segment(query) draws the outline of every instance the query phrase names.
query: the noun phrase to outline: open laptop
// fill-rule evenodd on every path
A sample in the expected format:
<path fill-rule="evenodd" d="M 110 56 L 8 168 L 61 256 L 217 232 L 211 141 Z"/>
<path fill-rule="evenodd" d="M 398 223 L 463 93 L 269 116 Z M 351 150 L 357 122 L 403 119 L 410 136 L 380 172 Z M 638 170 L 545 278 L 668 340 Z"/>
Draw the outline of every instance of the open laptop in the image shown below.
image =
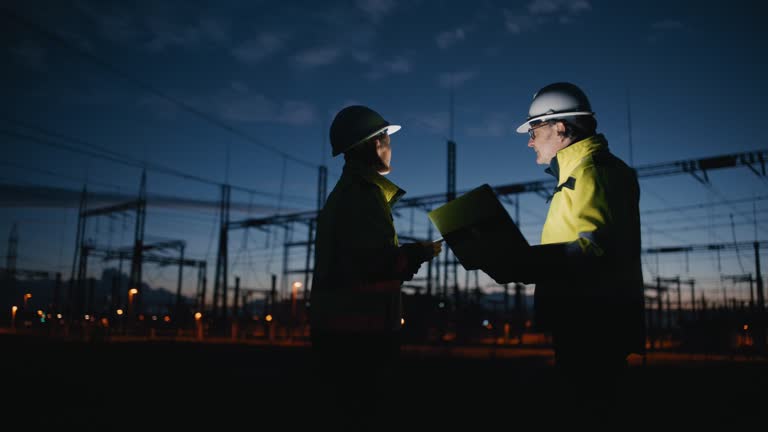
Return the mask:
<path fill-rule="evenodd" d="M 526 251 L 530 245 L 499 200 L 489 184 L 484 184 L 429 212 L 428 217 L 440 232 L 445 241 L 464 268 L 468 270 L 485 269 L 495 260 L 489 258 L 501 254 L 514 256 Z"/>

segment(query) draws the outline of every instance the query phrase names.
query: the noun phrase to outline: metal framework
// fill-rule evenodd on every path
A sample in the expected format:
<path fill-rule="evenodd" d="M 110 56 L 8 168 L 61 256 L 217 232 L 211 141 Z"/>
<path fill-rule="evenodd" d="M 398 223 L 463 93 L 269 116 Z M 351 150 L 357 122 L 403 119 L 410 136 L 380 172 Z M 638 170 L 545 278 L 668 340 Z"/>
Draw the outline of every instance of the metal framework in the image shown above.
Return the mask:
<path fill-rule="evenodd" d="M 638 178 L 646 178 L 685 174 L 691 175 L 695 180 L 705 184 L 710 182 L 708 172 L 721 169 L 745 167 L 761 178 L 766 176 L 765 164 L 768 159 L 768 149 L 759 151 L 731 154 L 706 158 L 686 160 L 640 166 L 635 168 Z M 231 229 L 254 227 L 263 229 L 275 225 L 288 229 L 294 223 L 308 224 L 310 233 L 306 242 L 285 242 L 285 248 L 307 246 L 307 257 L 311 256 L 311 249 L 314 241 L 313 231 L 318 211 L 314 210 L 228 222 L 227 227 Z M 451 172 L 455 177 L 455 143 L 448 141 L 448 189 L 446 193 L 439 193 L 400 199 L 394 206 L 393 212 L 397 213 L 406 209 L 417 209 L 428 211 L 467 191 L 455 191 L 455 180 L 451 180 Z M 516 216 L 515 221 L 519 221 L 519 198 L 513 199 L 521 194 L 534 193 L 547 200 L 556 186 L 554 179 L 532 181 L 491 186 L 499 198 L 514 207 Z M 447 268 L 451 265 L 446 261 L 443 265 L 443 285 L 440 293 L 443 297 L 447 297 Z M 431 294 L 432 274 L 432 265 L 428 267 L 427 292 Z M 290 270 L 291 274 L 301 272 L 307 274 L 312 271 L 307 264 L 307 268 L 300 270 Z M 648 249 L 646 253 L 657 253 L 662 250 Z M 317 188 L 319 194 L 325 190 L 325 186 Z M 319 195 L 318 203 L 323 202 Z M 731 247 L 724 243 L 723 248 Z M 226 249 L 226 244 L 222 244 L 222 248 Z M 305 283 L 305 291 L 309 287 Z M 450 143 L 454 144 L 453 151 Z M 325 179 L 321 174 L 320 179 Z M 458 281 L 456 285 L 458 291 Z"/>

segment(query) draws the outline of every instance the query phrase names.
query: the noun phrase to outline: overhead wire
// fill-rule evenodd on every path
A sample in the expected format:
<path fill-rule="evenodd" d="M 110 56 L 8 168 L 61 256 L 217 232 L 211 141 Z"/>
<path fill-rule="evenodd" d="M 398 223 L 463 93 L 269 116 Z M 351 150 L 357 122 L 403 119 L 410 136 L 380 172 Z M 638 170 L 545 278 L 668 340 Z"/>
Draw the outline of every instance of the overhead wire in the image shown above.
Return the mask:
<path fill-rule="evenodd" d="M 39 144 L 109 161 L 131 167 L 146 169 L 156 172 L 209 185 L 220 187 L 223 183 L 196 175 L 191 174 L 156 163 L 148 163 L 83 140 L 65 135 L 60 133 L 47 130 L 41 127 L 22 122 L 0 115 L 0 119 L 5 121 L 31 130 L 39 134 L 48 136 L 47 139 L 10 130 L 0 129 L 0 133 L 19 139 L 35 142 Z M 277 194 L 237 185 L 228 185 L 234 189 L 271 198 L 278 198 Z M 286 198 L 296 201 L 309 202 L 314 202 L 312 198 L 288 195 Z M 66 141 L 77 145 L 68 144 L 52 140 L 51 137 Z M 86 147 L 85 149 L 76 146 Z"/>
<path fill-rule="evenodd" d="M 257 139 L 249 134 L 235 128 L 210 114 L 196 108 L 190 104 L 171 96 L 157 88 L 142 81 L 124 72 L 112 64 L 92 53 L 84 50 L 74 45 L 57 33 L 46 28 L 30 20 L 7 8 L 0 7 L 3 16 L 7 19 L 22 25 L 34 31 L 59 44 L 68 50 L 84 58 L 126 81 L 139 88 L 179 107 L 183 110 L 205 121 L 229 132 L 259 147 L 263 148 L 280 156 L 285 160 L 291 161 L 306 167 L 319 168 L 319 164 L 312 163 L 290 154 Z"/>

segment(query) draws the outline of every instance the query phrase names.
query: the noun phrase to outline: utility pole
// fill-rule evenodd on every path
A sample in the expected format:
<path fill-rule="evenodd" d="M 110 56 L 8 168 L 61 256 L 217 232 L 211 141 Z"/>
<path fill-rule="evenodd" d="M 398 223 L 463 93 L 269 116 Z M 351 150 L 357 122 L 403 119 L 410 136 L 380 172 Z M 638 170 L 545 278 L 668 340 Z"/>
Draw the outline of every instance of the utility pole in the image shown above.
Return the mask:
<path fill-rule="evenodd" d="M 140 312 L 143 295 L 141 287 L 142 281 L 142 259 L 146 212 L 146 171 L 142 171 L 141 186 L 140 184 L 139 198 L 136 204 L 136 218 L 134 242 L 134 248 L 131 265 L 131 271 L 129 289 L 138 289 L 137 295 L 134 296 L 135 303 L 134 312 Z"/>
<path fill-rule="evenodd" d="M 228 268 L 228 237 L 229 221 L 230 199 L 230 187 L 227 183 L 222 186 L 222 200 L 220 206 L 220 215 L 219 244 L 215 274 L 213 298 L 212 311 L 212 315 L 217 319 L 221 314 L 221 318 L 226 318 L 227 312 L 227 283 L 228 277 L 227 272 Z M 221 312 L 219 315 L 219 307 L 221 307 Z"/>
<path fill-rule="evenodd" d="M 682 319 L 682 312 L 683 308 L 682 305 L 681 282 L 680 275 L 672 278 L 660 278 L 661 283 L 675 283 L 677 287 L 677 317 L 679 323 Z M 670 294 L 671 293 L 667 292 L 667 306 L 668 326 L 671 326 L 671 313 L 672 315 L 670 300 Z"/>
<path fill-rule="evenodd" d="M 454 83 L 452 79 L 450 86 L 450 91 L 449 110 L 450 114 L 449 123 L 449 138 L 447 141 L 447 179 L 446 202 L 450 202 L 456 198 L 456 145 L 453 134 L 454 128 Z M 443 296 L 446 297 L 449 289 L 449 274 L 452 274 L 453 288 L 454 307 L 458 307 L 460 299 L 459 287 L 457 277 L 457 263 L 455 259 L 451 258 L 450 250 L 446 246 L 444 254 L 443 277 L 444 288 L 443 289 Z"/>

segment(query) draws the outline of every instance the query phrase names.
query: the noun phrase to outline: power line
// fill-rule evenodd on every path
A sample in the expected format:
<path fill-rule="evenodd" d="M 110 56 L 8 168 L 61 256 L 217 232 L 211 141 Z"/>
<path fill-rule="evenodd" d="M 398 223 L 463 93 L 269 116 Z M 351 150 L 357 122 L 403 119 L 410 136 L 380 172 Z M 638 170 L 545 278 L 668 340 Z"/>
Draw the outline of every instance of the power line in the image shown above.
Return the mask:
<path fill-rule="evenodd" d="M 678 218 L 673 218 L 669 217 L 662 219 L 650 221 L 644 219 L 643 223 L 656 225 L 660 224 L 667 225 L 672 225 L 681 223 L 685 226 L 690 226 L 691 221 L 697 218 L 690 216 L 682 216 Z M 714 214 L 705 215 L 711 223 L 720 219 L 729 218 L 732 213 Z M 757 216 L 758 213 L 762 215 L 768 213 L 768 209 L 765 209 L 758 211 L 757 210 L 750 221 L 758 221 Z M 704 220 L 705 216 L 702 216 L 698 218 Z"/>
<path fill-rule="evenodd" d="M 655 227 L 653 228 L 654 232 L 662 233 L 666 233 L 671 231 L 675 232 L 690 231 L 701 231 L 707 228 L 727 228 L 725 227 L 733 228 L 733 220 L 729 223 L 714 224 L 698 225 L 688 225 L 677 227 L 679 226 L 673 226 L 661 229 L 662 228 Z M 744 227 L 749 226 L 754 222 L 748 221 L 740 224 L 735 225 L 739 227 Z M 768 219 L 761 219 L 756 222 L 764 223 L 768 221 Z"/>
<path fill-rule="evenodd" d="M 751 202 L 755 201 L 768 200 L 768 195 L 764 195 L 755 197 L 735 199 L 731 200 L 723 200 L 716 202 L 694 204 L 681 206 L 647 210 L 640 213 L 645 215 L 650 214 L 671 212 L 675 212 L 692 209 L 702 209 L 712 207 L 722 206 L 740 203 Z"/>
<path fill-rule="evenodd" d="M 119 192 L 123 187 L 117 185 L 90 180 L 86 180 L 79 178 L 39 168 L 30 167 L 0 159 L 0 165 L 8 166 L 14 168 L 25 170 L 54 177 L 57 177 L 80 183 L 88 183 L 100 186 L 117 189 Z"/>
<path fill-rule="evenodd" d="M 90 143 L 54 132 L 50 132 L 38 127 L 27 125 L 25 127 L 43 135 L 47 135 L 75 143 L 95 150 L 84 149 L 67 144 L 10 130 L 0 129 L 0 134 L 34 142 L 47 146 L 113 162 L 127 166 L 150 170 L 164 174 L 219 187 L 222 183 L 195 175 L 190 174 L 154 163 L 146 163 Z M 235 185 L 229 186 L 233 189 L 268 197 L 280 199 L 281 195 Z M 297 201 L 307 202 L 312 201 L 310 198 L 297 196 L 287 196 L 283 194 L 282 198 L 287 198 Z"/>
<path fill-rule="evenodd" d="M 147 92 L 178 106 L 183 110 L 227 131 L 258 146 L 268 150 L 288 160 L 310 168 L 319 168 L 320 165 L 309 162 L 287 153 L 271 145 L 264 143 L 252 136 L 231 126 L 225 122 L 186 103 L 165 93 L 160 90 L 125 73 L 113 65 L 91 53 L 83 50 L 73 45 L 56 33 L 45 28 L 29 20 L 6 8 L 0 8 L 4 13 L 5 17 L 29 28 L 60 44 L 69 50 L 81 56 Z"/>

